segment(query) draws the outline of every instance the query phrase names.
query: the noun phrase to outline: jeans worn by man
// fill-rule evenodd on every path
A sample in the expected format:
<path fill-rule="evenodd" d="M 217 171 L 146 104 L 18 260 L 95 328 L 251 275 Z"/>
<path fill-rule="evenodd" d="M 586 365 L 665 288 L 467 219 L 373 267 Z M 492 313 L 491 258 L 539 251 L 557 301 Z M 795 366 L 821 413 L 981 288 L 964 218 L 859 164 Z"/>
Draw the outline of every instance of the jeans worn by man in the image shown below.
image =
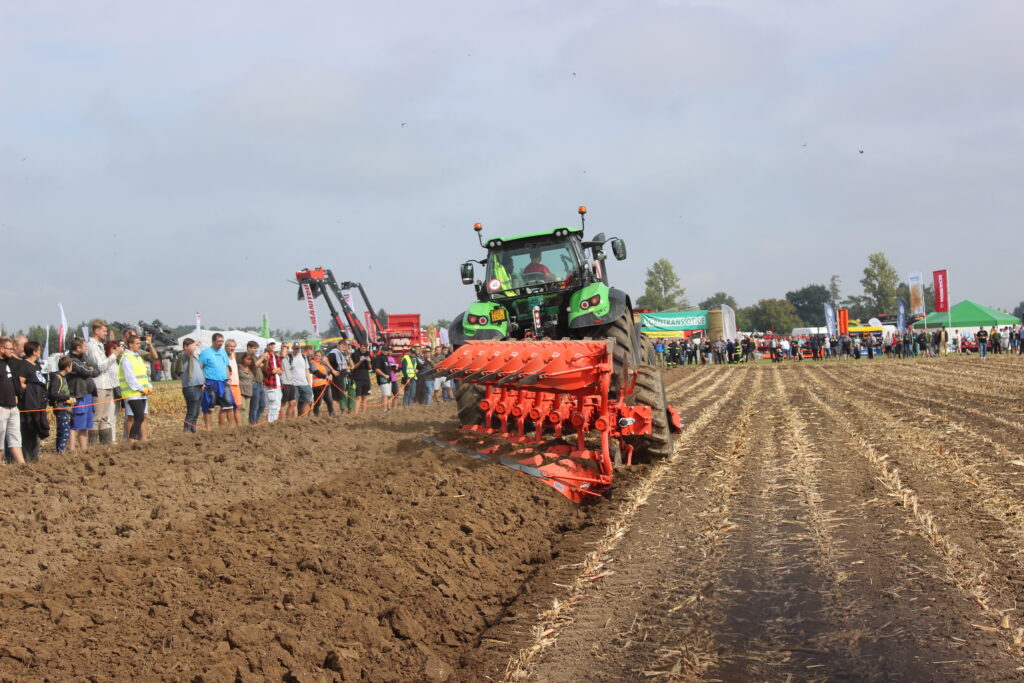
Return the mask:
<path fill-rule="evenodd" d="M 414 378 L 406 380 L 403 397 L 403 406 L 406 407 L 412 405 L 415 400 L 418 388 L 418 380 Z"/>
<path fill-rule="evenodd" d="M 261 418 L 267 404 L 267 398 L 264 386 L 260 383 L 254 382 L 250 401 L 249 424 L 257 424 Z"/>
<path fill-rule="evenodd" d="M 183 356 L 181 361 L 182 373 L 181 379 L 183 396 L 186 404 L 186 415 L 184 419 L 183 431 L 196 433 L 198 424 L 205 382 L 202 366 L 196 355 L 196 342 L 190 338 L 186 338 L 183 342 Z"/>

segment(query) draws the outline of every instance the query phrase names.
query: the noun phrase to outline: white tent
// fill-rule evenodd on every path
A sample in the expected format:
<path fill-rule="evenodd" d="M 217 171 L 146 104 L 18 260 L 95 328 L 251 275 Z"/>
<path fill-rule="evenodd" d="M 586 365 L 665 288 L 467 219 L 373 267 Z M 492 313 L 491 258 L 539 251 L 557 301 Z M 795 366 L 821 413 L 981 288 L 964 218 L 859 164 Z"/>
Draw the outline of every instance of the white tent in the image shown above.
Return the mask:
<path fill-rule="evenodd" d="M 265 338 L 253 333 L 236 330 L 214 330 L 202 329 L 198 340 L 200 349 L 212 346 L 212 338 L 214 334 L 218 332 L 224 336 L 225 341 L 229 339 L 234 339 L 237 344 L 236 352 L 244 352 L 249 341 L 256 341 L 259 345 L 259 351 L 262 351 L 266 344 L 272 341 L 276 342 L 276 340 L 271 338 Z M 191 338 L 196 339 L 194 331 L 179 337 L 177 347 L 180 351 L 182 341 L 187 338 Z"/>

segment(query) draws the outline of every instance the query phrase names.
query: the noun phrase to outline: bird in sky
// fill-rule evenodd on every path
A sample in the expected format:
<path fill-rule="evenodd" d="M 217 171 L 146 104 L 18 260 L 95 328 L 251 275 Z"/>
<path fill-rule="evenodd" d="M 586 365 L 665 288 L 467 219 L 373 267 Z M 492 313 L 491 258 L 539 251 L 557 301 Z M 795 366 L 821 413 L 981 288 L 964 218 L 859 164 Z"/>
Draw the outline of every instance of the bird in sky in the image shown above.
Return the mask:
<path fill-rule="evenodd" d="M 862 149 L 860 149 L 858 150 L 860 154 L 864 154 L 864 150 Z"/>

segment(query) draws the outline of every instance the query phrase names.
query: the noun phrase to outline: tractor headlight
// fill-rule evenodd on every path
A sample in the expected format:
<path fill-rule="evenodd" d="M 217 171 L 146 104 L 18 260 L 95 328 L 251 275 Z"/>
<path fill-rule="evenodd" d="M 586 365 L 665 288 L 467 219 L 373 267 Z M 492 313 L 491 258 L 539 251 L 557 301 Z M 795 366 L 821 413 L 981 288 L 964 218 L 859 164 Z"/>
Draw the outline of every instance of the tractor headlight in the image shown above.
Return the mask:
<path fill-rule="evenodd" d="M 600 295 L 594 295 L 588 299 L 584 299 L 584 300 L 580 302 L 580 309 L 586 310 L 592 307 L 596 307 L 601 303 L 601 299 Z"/>
<path fill-rule="evenodd" d="M 468 323 L 475 325 L 486 325 L 490 322 L 487 316 L 482 316 L 468 315 Z"/>

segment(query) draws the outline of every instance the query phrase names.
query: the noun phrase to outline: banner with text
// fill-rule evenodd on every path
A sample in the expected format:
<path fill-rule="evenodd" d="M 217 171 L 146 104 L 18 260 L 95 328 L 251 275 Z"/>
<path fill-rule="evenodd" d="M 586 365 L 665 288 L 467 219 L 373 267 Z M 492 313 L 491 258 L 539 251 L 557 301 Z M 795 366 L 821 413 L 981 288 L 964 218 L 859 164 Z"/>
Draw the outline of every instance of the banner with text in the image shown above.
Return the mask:
<path fill-rule="evenodd" d="M 309 282 L 303 282 L 302 286 L 309 312 L 314 335 L 319 335 L 318 322 L 314 299 Z"/>
<path fill-rule="evenodd" d="M 708 326 L 708 311 L 704 310 L 697 311 L 646 313 L 641 314 L 642 332 L 650 332 L 662 331 L 666 332 L 677 331 L 706 330 Z"/>
<path fill-rule="evenodd" d="M 935 312 L 949 312 L 948 271 L 944 270 L 933 271 L 933 278 L 935 294 Z"/>
<path fill-rule="evenodd" d="M 923 273 L 920 272 L 908 273 L 909 298 L 910 302 L 910 314 L 913 316 L 922 316 L 927 314 L 925 301 Z"/>

